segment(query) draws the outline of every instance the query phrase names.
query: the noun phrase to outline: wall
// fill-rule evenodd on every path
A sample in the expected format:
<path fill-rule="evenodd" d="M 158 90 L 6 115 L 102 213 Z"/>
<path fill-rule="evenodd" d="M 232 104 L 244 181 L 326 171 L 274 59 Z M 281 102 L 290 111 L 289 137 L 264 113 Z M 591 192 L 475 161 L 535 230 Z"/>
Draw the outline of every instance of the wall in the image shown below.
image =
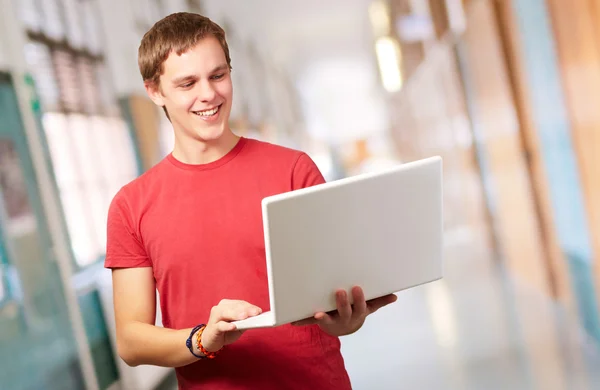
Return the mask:
<path fill-rule="evenodd" d="M 488 196 L 495 222 L 500 252 L 508 268 L 519 279 L 527 283 L 544 294 L 551 295 L 551 288 L 548 278 L 539 224 L 537 218 L 529 174 L 521 140 L 520 129 L 511 87 L 504 59 L 503 48 L 498 29 L 493 1 L 481 0 L 472 2 L 467 10 L 467 29 L 462 39 L 462 61 L 465 68 L 463 75 L 466 81 L 467 98 L 471 107 L 471 114 L 476 142 L 480 145 L 480 151 L 486 162 L 484 176 L 489 177 Z"/>
<path fill-rule="evenodd" d="M 600 18 L 600 8 L 595 0 L 577 0 L 565 3 L 559 0 L 547 0 L 546 3 L 551 17 L 566 105 L 571 125 L 571 135 L 576 155 L 576 163 L 583 193 L 583 204 L 587 218 L 586 222 L 591 242 L 591 251 L 571 251 L 570 256 L 570 263 L 577 278 L 575 282 L 586 302 L 582 302 L 594 316 L 586 319 L 587 328 L 600 341 L 600 321 L 598 317 L 598 302 L 600 302 L 600 236 L 600 180 L 598 174 L 600 163 L 599 147 L 600 143 L 600 80 L 600 36 L 598 25 Z"/>
<path fill-rule="evenodd" d="M 548 268 L 548 274 L 554 298 L 573 310 L 575 305 L 566 257 L 567 248 L 577 245 L 577 240 L 585 239 L 585 226 L 578 222 L 584 221 L 581 208 L 573 210 L 579 202 L 577 192 L 579 187 L 574 170 L 574 160 L 569 135 L 570 131 L 558 74 L 557 61 L 547 13 L 543 6 L 543 0 L 524 1 L 514 0 L 497 4 L 499 25 L 504 44 L 506 61 L 513 90 L 516 108 L 522 135 L 523 145 L 532 179 L 532 189 L 535 199 Z M 565 188 L 572 188 L 567 197 L 560 190 Z"/>
<path fill-rule="evenodd" d="M 558 183 L 572 187 L 578 185 L 569 181 L 569 171 L 556 171 L 554 164 L 566 163 L 563 168 L 569 169 L 568 144 L 564 140 L 566 122 L 561 113 L 561 99 L 556 87 L 558 77 L 552 74 L 552 61 L 548 31 L 544 32 L 543 13 L 533 0 L 502 2 L 480 0 L 472 2 L 468 9 L 468 25 L 464 40 L 466 48 L 465 61 L 471 72 L 466 78 L 471 80 L 467 89 L 473 108 L 476 137 L 482 140 L 481 149 L 487 160 L 487 171 L 491 184 L 490 195 L 493 199 L 499 242 L 505 264 L 519 287 L 544 299 L 557 293 L 563 303 L 569 303 L 571 298 L 570 283 L 568 272 L 559 244 L 559 232 L 555 231 L 556 212 L 554 208 L 557 201 L 573 202 L 552 191 Z M 554 323 L 541 323 L 525 308 L 517 307 L 524 355 L 530 357 L 533 386 L 537 388 L 549 388 L 565 379 L 560 367 L 548 366 L 547 356 L 562 354 L 559 341 L 560 330 Z M 538 336 L 550 341 L 540 350 L 533 342 Z M 530 8 L 526 13 L 516 11 L 524 4 Z M 560 207 L 569 209 L 571 205 L 562 203 Z"/>
<path fill-rule="evenodd" d="M 444 161 L 444 208 L 445 240 L 449 248 L 457 244 L 472 241 L 482 242 L 486 249 L 494 249 L 494 240 L 487 215 L 483 186 L 476 157 L 476 145 L 473 141 L 463 89 L 452 43 L 446 40 L 433 46 L 425 56 L 424 62 L 399 93 L 390 97 L 392 138 L 399 155 L 403 161 L 411 161 L 440 154 Z"/>

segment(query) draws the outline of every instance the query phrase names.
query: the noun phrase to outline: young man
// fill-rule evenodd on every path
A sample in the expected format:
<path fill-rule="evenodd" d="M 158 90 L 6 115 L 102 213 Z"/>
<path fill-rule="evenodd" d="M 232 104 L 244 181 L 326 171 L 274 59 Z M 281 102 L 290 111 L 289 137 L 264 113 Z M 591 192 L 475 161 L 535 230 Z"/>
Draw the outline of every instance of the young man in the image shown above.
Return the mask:
<path fill-rule="evenodd" d="M 145 364 L 175 367 L 180 389 L 351 389 L 341 354 L 339 337 L 358 331 L 367 315 L 396 299 L 394 295 L 366 302 L 360 288 L 353 288 L 354 306 L 350 305 L 346 291 L 337 291 L 337 311 L 333 313 L 316 313 L 315 317 L 295 324 L 268 329 L 249 330 L 242 335 L 231 322 L 253 316 L 269 309 L 269 305 L 261 213 L 261 199 L 267 196 L 323 183 L 324 179 L 314 163 L 305 153 L 234 135 L 227 125 L 232 102 L 231 62 L 223 29 L 206 18 L 197 14 L 177 13 L 160 20 L 143 38 L 139 51 L 139 67 L 150 98 L 164 109 L 173 126 L 176 143 L 172 153 L 143 175 L 122 188 L 112 201 L 108 217 L 108 240 L 105 266 L 113 270 L 114 298 L 119 356 L 131 366 Z M 164 329 L 155 325 L 155 290 L 159 292 Z"/>

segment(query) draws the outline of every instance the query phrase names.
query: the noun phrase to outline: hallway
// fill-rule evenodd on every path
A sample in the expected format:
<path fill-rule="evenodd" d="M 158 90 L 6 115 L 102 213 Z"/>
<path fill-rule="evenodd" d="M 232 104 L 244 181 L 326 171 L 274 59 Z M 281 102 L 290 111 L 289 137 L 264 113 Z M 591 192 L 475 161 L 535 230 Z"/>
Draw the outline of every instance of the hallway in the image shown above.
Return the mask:
<path fill-rule="evenodd" d="M 509 278 L 491 259 L 490 252 L 477 243 L 484 241 L 473 237 L 448 245 L 444 280 L 397 294 L 400 300 L 372 316 L 359 333 L 343 339 L 343 351 L 354 388 L 360 390 L 422 389 L 499 390 L 504 389 L 577 390 L 600 388 L 600 352 L 590 343 L 586 343 L 576 321 L 547 298 L 528 289 L 518 282 Z M 388 340 L 387 344 L 380 344 L 382 339 Z"/>
<path fill-rule="evenodd" d="M 342 349 L 354 390 L 594 390 L 600 388 L 600 350 L 591 342 L 587 342 L 575 318 L 546 297 L 531 290 L 505 273 L 502 266 L 494 264 L 490 251 L 480 244 L 485 240 L 465 233 L 459 233 L 455 241 L 450 233 L 446 236 L 456 243 L 447 244 L 445 278 L 441 281 L 399 293 L 397 303 L 372 315 L 358 333 L 342 338 Z M 158 390 L 175 390 L 177 386 L 172 377 Z"/>
<path fill-rule="evenodd" d="M 142 38 L 158 20 L 177 11 L 206 15 L 224 30 L 233 68 L 231 110 L 218 119 L 235 134 L 301 150 L 311 157 L 327 181 L 434 156 L 442 156 L 446 252 L 444 280 L 398 293 L 399 301 L 370 317 L 359 333 L 342 338 L 344 356 L 355 390 L 435 389 L 500 390 L 600 390 L 600 74 L 600 0 L 304 0 L 0 0 L 0 390 L 173 390 L 177 387 L 171 368 L 128 367 L 118 355 L 110 273 L 105 267 L 109 205 L 118 190 L 153 167 L 174 150 L 177 127 L 147 94 L 137 57 Z M 202 101 L 199 93 L 190 84 L 189 96 Z M 489 231 L 495 234 L 496 246 L 490 245 Z M 162 326 L 160 305 L 157 326 Z"/>

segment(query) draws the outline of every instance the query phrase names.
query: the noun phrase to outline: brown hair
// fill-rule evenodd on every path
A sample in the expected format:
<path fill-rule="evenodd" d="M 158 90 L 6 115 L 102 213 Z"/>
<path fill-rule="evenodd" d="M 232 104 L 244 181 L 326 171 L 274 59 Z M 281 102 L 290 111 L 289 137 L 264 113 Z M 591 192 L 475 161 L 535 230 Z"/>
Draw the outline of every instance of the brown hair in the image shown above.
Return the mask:
<path fill-rule="evenodd" d="M 138 52 L 138 64 L 144 83 L 150 82 L 156 87 L 160 87 L 160 75 L 164 72 L 163 65 L 169 55 L 173 51 L 180 55 L 193 47 L 202 39 L 209 35 L 214 36 L 220 43 L 224 51 L 228 66 L 231 70 L 231 60 L 229 50 L 224 31 L 220 26 L 204 16 L 193 13 L 181 12 L 172 14 L 158 21 L 143 37 Z"/>

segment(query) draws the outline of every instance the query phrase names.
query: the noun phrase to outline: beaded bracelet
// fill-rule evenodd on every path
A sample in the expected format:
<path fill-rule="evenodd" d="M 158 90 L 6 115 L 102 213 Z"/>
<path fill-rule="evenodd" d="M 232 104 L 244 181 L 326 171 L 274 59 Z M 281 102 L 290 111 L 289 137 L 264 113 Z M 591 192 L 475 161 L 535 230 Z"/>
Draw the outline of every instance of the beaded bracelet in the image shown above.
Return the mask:
<path fill-rule="evenodd" d="M 187 340 L 186 341 L 186 345 L 189 350 L 192 354 L 193 355 L 198 358 L 202 359 L 206 358 L 204 357 L 206 356 L 198 355 L 194 352 L 194 349 L 192 343 L 192 338 L 195 333 L 200 329 L 204 328 L 206 326 L 204 323 L 193 328 Z"/>
<path fill-rule="evenodd" d="M 201 325 L 197 333 L 197 346 L 198 348 L 206 358 L 212 359 L 216 357 L 218 354 L 223 348 L 219 350 L 214 352 L 210 352 L 206 350 L 203 346 L 201 342 L 201 337 L 203 332 L 206 327 L 206 325 Z"/>

